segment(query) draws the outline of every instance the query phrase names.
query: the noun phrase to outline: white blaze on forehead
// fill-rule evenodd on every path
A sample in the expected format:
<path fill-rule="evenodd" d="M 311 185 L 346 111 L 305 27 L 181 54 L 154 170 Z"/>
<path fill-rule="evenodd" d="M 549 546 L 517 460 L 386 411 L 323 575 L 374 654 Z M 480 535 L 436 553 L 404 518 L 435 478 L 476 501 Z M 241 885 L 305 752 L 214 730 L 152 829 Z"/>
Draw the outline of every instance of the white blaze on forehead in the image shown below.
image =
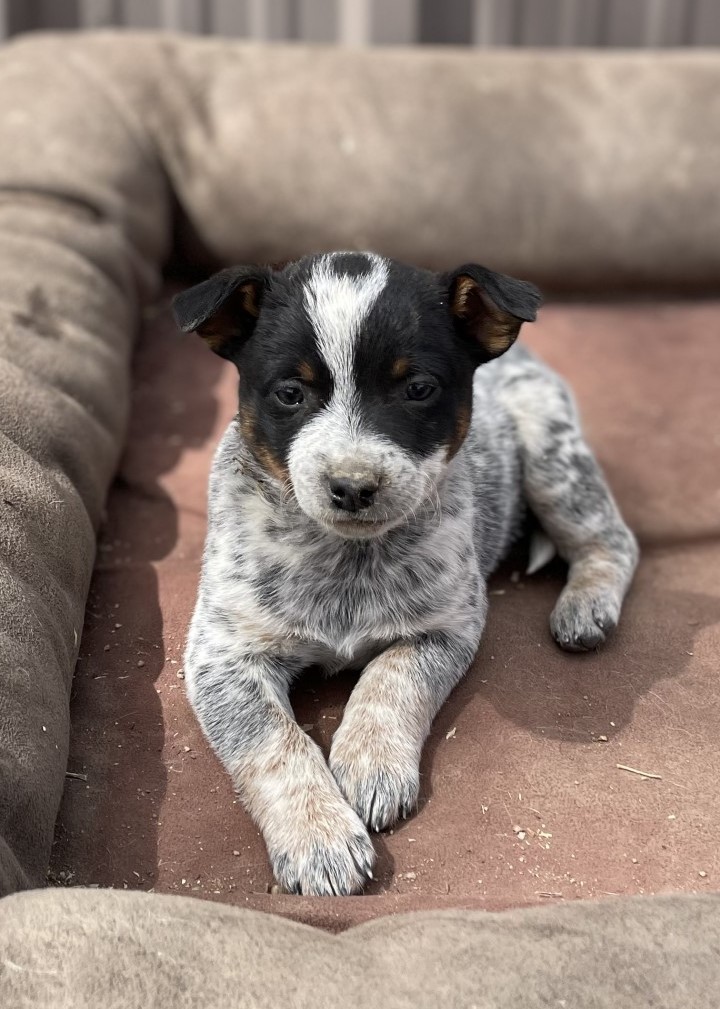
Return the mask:
<path fill-rule="evenodd" d="M 334 388 L 333 399 L 349 404 L 354 397 L 355 385 L 352 375 L 353 349 L 360 329 L 387 283 L 388 277 L 387 262 L 375 254 L 364 254 L 369 271 L 356 277 L 337 272 L 333 268 L 334 255 L 323 256 L 314 267 L 305 288 L 304 299 L 307 313 L 314 330 L 319 350 L 333 378 Z"/>

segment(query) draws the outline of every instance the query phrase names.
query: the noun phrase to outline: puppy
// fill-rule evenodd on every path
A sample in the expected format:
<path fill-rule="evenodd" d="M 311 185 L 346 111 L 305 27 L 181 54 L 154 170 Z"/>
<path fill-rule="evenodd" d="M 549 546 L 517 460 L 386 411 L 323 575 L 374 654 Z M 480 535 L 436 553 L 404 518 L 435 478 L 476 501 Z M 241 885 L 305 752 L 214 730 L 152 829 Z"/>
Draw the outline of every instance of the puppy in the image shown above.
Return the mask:
<path fill-rule="evenodd" d="M 371 254 L 339 253 L 307 257 L 281 270 L 244 266 L 228 269 L 177 296 L 173 306 L 181 330 L 196 332 L 240 370 L 239 410 L 218 447 L 210 480 L 208 530 L 200 585 L 185 657 L 187 691 L 202 726 L 265 838 L 276 880 L 285 890 L 310 895 L 357 893 L 372 874 L 374 850 L 367 830 L 381 831 L 412 812 L 418 801 L 420 753 L 436 712 L 474 659 L 487 613 L 486 581 L 521 528 L 524 514 L 530 509 L 570 570 L 549 622 L 558 645 L 573 652 L 595 649 L 615 626 L 637 562 L 637 548 L 581 431 L 571 395 L 562 380 L 515 341 L 522 323 L 534 321 L 540 297 L 534 286 L 473 264 L 439 275 Z M 348 667 L 362 671 L 332 743 L 329 762 L 294 719 L 287 693 L 293 680 L 312 663 L 331 673 Z"/>

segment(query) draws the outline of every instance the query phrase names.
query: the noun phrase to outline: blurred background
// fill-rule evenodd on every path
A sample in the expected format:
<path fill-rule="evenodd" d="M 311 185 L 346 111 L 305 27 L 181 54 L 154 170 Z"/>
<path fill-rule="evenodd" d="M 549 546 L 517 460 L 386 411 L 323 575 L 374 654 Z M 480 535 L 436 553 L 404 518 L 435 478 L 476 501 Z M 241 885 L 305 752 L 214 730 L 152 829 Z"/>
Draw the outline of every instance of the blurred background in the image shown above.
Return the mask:
<path fill-rule="evenodd" d="M 143 29 L 159 28 L 267 40 L 296 40 L 352 44 L 455 44 L 481 46 L 547 46 L 652 47 L 720 45 L 720 0 L 0 0 L 0 38 L 35 29 L 123 27 Z"/>

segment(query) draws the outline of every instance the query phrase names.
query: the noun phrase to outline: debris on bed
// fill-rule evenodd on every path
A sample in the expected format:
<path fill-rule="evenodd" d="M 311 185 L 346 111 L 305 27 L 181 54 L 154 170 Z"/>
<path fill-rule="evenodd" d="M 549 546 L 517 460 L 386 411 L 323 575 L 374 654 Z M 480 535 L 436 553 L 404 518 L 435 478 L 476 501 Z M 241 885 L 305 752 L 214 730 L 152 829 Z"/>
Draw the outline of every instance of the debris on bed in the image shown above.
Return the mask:
<path fill-rule="evenodd" d="M 74 885 L 75 873 L 69 870 L 62 870 L 55 872 L 49 869 L 47 872 L 46 877 L 47 881 L 50 886 L 57 886 L 68 887 Z"/>
<path fill-rule="evenodd" d="M 618 763 L 616 766 L 617 768 L 640 776 L 644 779 L 651 779 L 662 780 L 662 776 L 652 772 L 648 772 L 626 765 Z"/>

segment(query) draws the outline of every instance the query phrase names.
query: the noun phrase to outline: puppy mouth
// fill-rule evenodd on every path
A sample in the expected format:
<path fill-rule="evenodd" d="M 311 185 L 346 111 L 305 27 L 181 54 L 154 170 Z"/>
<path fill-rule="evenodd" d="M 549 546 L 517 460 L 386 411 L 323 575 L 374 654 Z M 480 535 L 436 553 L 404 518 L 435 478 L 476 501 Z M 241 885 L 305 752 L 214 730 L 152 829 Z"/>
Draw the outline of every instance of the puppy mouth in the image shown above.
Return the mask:
<path fill-rule="evenodd" d="M 367 539 L 380 536 L 394 526 L 400 520 L 385 516 L 354 514 L 344 517 L 328 513 L 320 519 L 321 525 L 328 530 L 344 538 L 351 539 Z"/>

